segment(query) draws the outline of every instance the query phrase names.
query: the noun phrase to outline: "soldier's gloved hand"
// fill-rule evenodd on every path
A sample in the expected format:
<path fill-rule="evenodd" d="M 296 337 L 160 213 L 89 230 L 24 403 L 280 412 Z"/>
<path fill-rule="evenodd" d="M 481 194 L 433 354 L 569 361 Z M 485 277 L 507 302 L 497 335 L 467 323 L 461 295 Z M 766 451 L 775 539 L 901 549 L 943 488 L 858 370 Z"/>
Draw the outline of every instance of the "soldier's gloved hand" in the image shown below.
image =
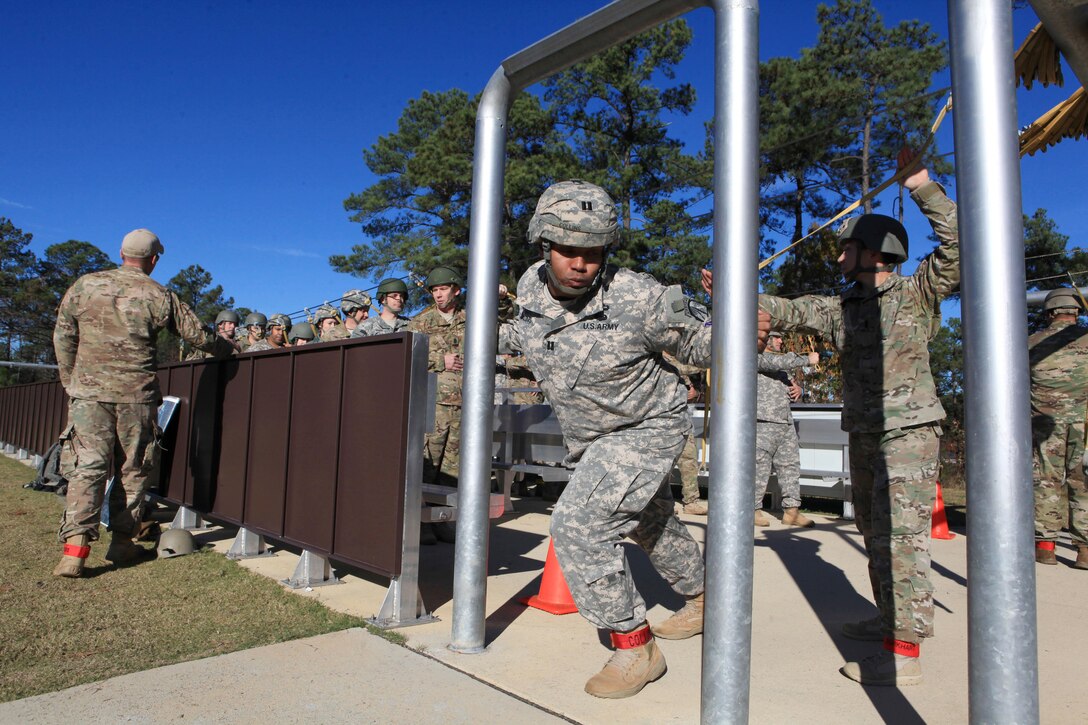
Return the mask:
<path fill-rule="evenodd" d="M 759 309 L 757 316 L 757 348 L 760 353 L 765 350 L 769 333 L 771 329 L 771 318 L 769 313 Z"/>

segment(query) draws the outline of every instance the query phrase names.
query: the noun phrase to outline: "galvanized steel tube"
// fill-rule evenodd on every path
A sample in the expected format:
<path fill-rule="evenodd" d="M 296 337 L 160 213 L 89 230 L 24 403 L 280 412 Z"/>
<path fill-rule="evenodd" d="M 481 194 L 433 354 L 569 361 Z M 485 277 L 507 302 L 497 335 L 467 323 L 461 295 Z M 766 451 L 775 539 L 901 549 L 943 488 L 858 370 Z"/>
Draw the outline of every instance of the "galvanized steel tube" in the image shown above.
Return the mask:
<path fill-rule="evenodd" d="M 749 710 L 753 574 L 753 526 L 752 485 L 755 469 L 756 348 L 758 212 L 758 0 L 720 0 L 714 3 L 715 21 L 714 232 L 713 377 L 710 443 L 711 457 L 706 555 L 707 576 L 705 628 L 703 636 L 701 721 L 705 723 L 747 723 Z"/>
<path fill-rule="evenodd" d="M 962 250 L 962 300 L 964 329 L 967 466 L 967 485 L 972 495 L 968 519 L 969 710 L 971 723 L 1035 723 L 1039 721 L 1029 384 L 1026 344 L 1026 307 L 1023 295 L 1009 293 L 1023 288 L 1025 275 L 1013 60 L 1011 9 L 1007 0 L 950 0 L 949 6 L 959 226 Z"/>

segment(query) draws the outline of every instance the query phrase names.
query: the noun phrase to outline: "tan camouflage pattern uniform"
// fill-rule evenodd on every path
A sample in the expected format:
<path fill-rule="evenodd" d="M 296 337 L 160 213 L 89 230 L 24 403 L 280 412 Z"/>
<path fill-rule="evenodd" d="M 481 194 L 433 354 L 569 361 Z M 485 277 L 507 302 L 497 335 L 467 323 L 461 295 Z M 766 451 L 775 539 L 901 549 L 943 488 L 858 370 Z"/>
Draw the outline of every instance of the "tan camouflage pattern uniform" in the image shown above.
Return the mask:
<path fill-rule="evenodd" d="M 794 353 L 782 353 L 765 352 L 758 355 L 756 448 L 755 510 L 761 509 L 773 465 L 781 495 L 781 506 L 785 509 L 800 507 L 800 467 L 799 444 L 788 396 L 789 378 L 785 372 L 808 364 L 807 356 Z"/>
<path fill-rule="evenodd" d="M 112 472 L 118 467 L 125 496 L 124 508 L 110 513 L 110 529 L 123 534 L 132 534 L 141 518 L 145 494 L 156 472 L 158 435 L 156 415 L 161 396 L 155 372 L 155 343 L 160 330 L 169 329 L 193 346 L 226 358 L 234 351 L 230 343 L 204 330 L 195 314 L 178 297 L 137 268 L 122 266 L 117 269 L 85 275 L 77 280 L 66 293 L 60 305 L 54 333 L 54 345 L 62 384 L 70 397 L 68 425 L 63 433 L 62 470 L 69 482 L 66 507 L 59 532 L 60 541 L 85 533 L 90 541 L 97 540 L 104 486 Z"/>
<path fill-rule="evenodd" d="M 444 356 L 449 353 L 463 355 L 466 319 L 464 308 L 457 306 L 448 322 L 436 307 L 430 307 L 412 319 L 406 329 L 410 331 L 423 333 L 429 336 L 428 370 L 437 374 L 437 385 L 435 423 L 434 431 L 425 435 L 424 468 L 424 482 L 429 483 L 456 486 L 458 480 L 462 396 L 462 371 L 446 370 Z"/>
<path fill-rule="evenodd" d="M 664 363 L 662 352 L 669 351 L 682 362 L 705 367 L 710 363 L 710 332 L 703 307 L 683 297 L 679 287 L 665 288 L 650 276 L 609 266 L 604 269 L 601 285 L 566 307 L 553 299 L 547 288 L 543 261 L 530 268 L 518 283 L 520 313 L 500 327 L 499 352 L 522 352 L 558 418 L 574 471 L 552 514 L 551 534 L 558 559 L 580 613 L 597 627 L 628 632 L 646 621 L 646 605 L 633 583 L 622 543 L 628 535 L 647 552 L 655 568 L 678 593 L 691 597 L 704 591 L 704 564 L 697 544 L 675 514 L 668 478 L 691 427 L 684 388 L 674 368 Z"/>
<path fill-rule="evenodd" d="M 1032 428 L 1035 458 L 1035 536 L 1039 541 L 1055 541 L 1066 521 L 1066 507 L 1062 499 L 1063 488 L 1068 497 L 1068 526 L 1074 544 L 1088 545 L 1088 495 L 1081 460 L 1084 451 L 1085 417 L 1088 406 L 1088 329 L 1068 321 L 1054 321 L 1045 329 L 1029 337 L 1029 358 L 1031 373 Z"/>
<path fill-rule="evenodd" d="M 334 341 L 346 339 L 350 337 L 350 333 L 342 322 L 337 322 L 337 324 L 327 330 L 321 332 L 319 342 L 325 342 Z M 252 347 L 248 349 L 252 351 Z"/>
<path fill-rule="evenodd" d="M 388 334 L 401 331 L 407 328 L 410 322 L 409 318 L 397 315 L 392 324 L 388 323 L 378 315 L 374 315 L 363 322 L 350 332 L 351 338 Z"/>
<path fill-rule="evenodd" d="M 933 634 L 933 587 L 928 578 L 931 516 L 938 472 L 939 422 L 944 416 L 930 368 L 928 345 L 940 326 L 940 303 L 959 283 L 959 254 L 956 208 L 937 182 L 929 182 L 910 194 L 930 222 L 940 243 L 909 278 L 894 274 L 870 293 L 855 283 L 838 297 L 806 296 L 792 300 L 760 295 L 760 306 L 771 315 L 773 329 L 819 335 L 840 350 L 843 380 L 842 429 L 849 432 L 851 485 L 857 525 L 869 556 L 869 572 L 875 600 L 883 616 L 885 634 L 901 641 L 917 643 Z"/>

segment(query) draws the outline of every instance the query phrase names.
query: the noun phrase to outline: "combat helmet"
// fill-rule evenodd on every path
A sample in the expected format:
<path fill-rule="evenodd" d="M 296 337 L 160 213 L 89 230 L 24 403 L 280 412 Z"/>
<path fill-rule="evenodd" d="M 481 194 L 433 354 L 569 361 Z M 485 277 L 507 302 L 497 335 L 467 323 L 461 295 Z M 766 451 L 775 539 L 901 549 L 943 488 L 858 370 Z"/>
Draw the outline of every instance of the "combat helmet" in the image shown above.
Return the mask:
<path fill-rule="evenodd" d="M 395 278 L 388 278 L 380 282 L 376 292 L 379 301 L 383 300 L 385 295 L 390 293 L 397 292 L 408 295 L 408 288 L 406 284 L 403 280 Z"/>
<path fill-rule="evenodd" d="M 864 214 L 847 220 L 838 231 L 838 239 L 840 243 L 850 240 L 857 240 L 864 248 L 891 256 L 896 264 L 906 261 L 908 257 L 908 238 L 906 230 L 900 222 L 891 217 L 880 214 Z"/>
<path fill-rule="evenodd" d="M 1067 287 L 1062 287 L 1050 291 L 1046 296 L 1044 302 L 1044 310 L 1048 312 L 1057 311 L 1064 311 L 1068 313 L 1075 314 L 1079 313 L 1081 305 L 1075 291 Z"/>
<path fill-rule="evenodd" d="M 291 325 L 290 319 L 286 314 L 280 313 L 275 313 L 268 320 L 267 327 L 270 328 L 273 326 L 281 326 L 285 331 L 290 329 Z"/>
<path fill-rule="evenodd" d="M 369 309 L 372 305 L 372 301 L 370 295 L 363 291 L 355 288 L 344 293 L 341 299 L 340 306 L 344 313 L 349 315 L 359 309 Z"/>
<path fill-rule="evenodd" d="M 217 326 L 223 322 L 232 322 L 236 325 L 240 324 L 241 320 L 238 314 L 232 310 L 226 309 L 219 312 L 215 320 L 215 325 Z"/>
<path fill-rule="evenodd" d="M 314 314 L 314 320 L 319 326 L 323 319 L 333 318 L 340 322 L 341 318 L 339 312 L 332 306 L 328 304 L 324 304 L 317 308 Z"/>
<path fill-rule="evenodd" d="M 435 286 L 448 284 L 461 288 L 463 284 L 460 276 L 455 270 L 450 267 L 444 266 L 438 266 L 431 270 L 425 281 L 425 288 L 429 290 Z"/>
<path fill-rule="evenodd" d="M 157 548 L 158 558 L 171 558 L 190 554 L 197 550 L 195 539 L 190 531 L 180 528 L 171 528 L 161 534 Z"/>
<path fill-rule="evenodd" d="M 309 322 L 300 322 L 291 326 L 288 338 L 291 342 L 300 339 L 312 341 L 316 338 L 313 327 Z"/>
<path fill-rule="evenodd" d="M 245 319 L 245 327 L 256 326 L 264 329 L 268 321 L 265 315 L 259 312 L 251 312 Z"/>
<path fill-rule="evenodd" d="M 620 240 L 618 216 L 615 204 L 604 188 L 581 180 L 570 180 L 552 184 L 540 197 L 528 227 L 527 238 L 531 244 L 540 243 L 545 263 L 545 269 L 550 286 L 570 297 L 581 296 L 596 288 L 604 271 L 608 248 Z M 550 251 L 552 243 L 579 248 L 604 248 L 601 268 L 592 284 L 579 288 L 569 287 L 560 283 L 552 268 Z"/>

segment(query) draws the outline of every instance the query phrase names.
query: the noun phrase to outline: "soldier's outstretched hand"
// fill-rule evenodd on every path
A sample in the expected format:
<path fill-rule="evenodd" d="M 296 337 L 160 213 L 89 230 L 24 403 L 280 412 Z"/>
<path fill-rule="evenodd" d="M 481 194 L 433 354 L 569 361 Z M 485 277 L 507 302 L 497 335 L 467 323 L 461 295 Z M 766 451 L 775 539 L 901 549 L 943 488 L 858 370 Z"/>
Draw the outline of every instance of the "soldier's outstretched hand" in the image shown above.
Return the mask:
<path fill-rule="evenodd" d="M 701 281 L 703 289 L 708 295 L 712 296 L 713 274 L 710 270 L 703 268 L 701 271 Z"/>
<path fill-rule="evenodd" d="M 897 172 L 907 168 L 916 167 L 915 171 L 906 177 L 901 182 L 906 189 L 913 191 L 930 181 L 928 171 L 922 163 L 921 155 L 916 150 L 909 146 L 904 146 L 897 155 Z"/>

